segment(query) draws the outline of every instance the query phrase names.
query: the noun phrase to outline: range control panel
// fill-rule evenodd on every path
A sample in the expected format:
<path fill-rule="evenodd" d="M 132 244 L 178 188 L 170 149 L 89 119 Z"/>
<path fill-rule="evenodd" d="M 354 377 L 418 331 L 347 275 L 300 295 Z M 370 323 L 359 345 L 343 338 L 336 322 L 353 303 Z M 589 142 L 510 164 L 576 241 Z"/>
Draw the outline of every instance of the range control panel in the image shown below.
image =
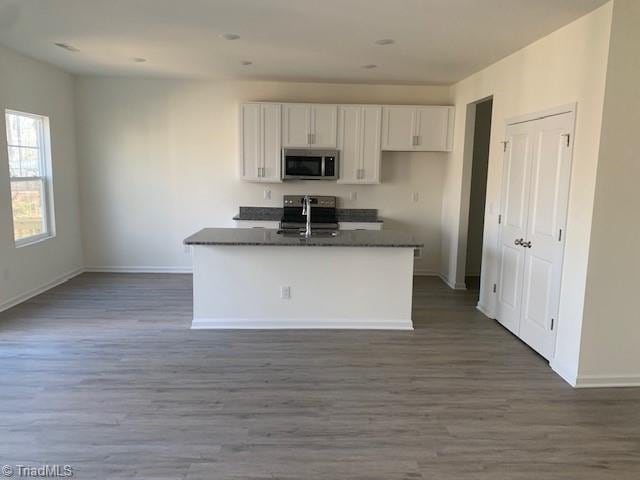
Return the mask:
<path fill-rule="evenodd" d="M 332 196 L 310 196 L 312 206 L 327 208 L 336 208 L 337 202 L 336 197 Z M 283 203 L 285 207 L 301 207 L 304 203 L 305 195 L 285 195 L 283 198 Z"/>

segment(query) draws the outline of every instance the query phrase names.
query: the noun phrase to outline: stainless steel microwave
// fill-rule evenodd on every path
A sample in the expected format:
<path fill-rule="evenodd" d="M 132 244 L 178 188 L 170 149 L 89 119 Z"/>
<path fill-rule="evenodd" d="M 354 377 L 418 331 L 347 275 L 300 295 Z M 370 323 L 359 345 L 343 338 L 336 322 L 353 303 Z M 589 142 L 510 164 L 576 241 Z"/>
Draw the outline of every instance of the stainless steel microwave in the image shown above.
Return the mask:
<path fill-rule="evenodd" d="M 339 151 L 335 150 L 295 149 L 282 149 L 282 180 L 336 180 L 338 176 Z"/>

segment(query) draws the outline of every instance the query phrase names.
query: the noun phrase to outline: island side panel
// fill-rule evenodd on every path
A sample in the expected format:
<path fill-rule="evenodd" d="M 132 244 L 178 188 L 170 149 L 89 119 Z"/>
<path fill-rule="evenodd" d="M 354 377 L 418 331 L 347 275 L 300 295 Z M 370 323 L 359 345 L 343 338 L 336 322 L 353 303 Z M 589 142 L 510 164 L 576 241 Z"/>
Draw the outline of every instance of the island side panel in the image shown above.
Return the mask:
<path fill-rule="evenodd" d="M 340 247 L 213 246 L 196 245 L 193 249 L 194 285 L 194 320 L 191 328 L 311 328 L 408 329 L 412 329 L 411 313 L 413 269 L 413 248 Z M 281 289 L 284 285 L 291 287 L 291 299 L 281 299 Z"/>

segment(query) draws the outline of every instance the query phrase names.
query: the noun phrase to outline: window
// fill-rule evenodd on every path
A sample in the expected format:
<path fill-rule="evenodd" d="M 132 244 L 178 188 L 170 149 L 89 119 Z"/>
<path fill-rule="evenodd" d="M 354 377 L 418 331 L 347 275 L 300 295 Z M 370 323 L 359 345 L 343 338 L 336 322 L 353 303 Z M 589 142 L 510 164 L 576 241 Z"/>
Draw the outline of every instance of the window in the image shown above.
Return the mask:
<path fill-rule="evenodd" d="M 44 116 L 5 110 L 11 190 L 14 235 L 15 245 L 20 246 L 52 236 L 53 232 L 50 146 L 48 118 Z"/>

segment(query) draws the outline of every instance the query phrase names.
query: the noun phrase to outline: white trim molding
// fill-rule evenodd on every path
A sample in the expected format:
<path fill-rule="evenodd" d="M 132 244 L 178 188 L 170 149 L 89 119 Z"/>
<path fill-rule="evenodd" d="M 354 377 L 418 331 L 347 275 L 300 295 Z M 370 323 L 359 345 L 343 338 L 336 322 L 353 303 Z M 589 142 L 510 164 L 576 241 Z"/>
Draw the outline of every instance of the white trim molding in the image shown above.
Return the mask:
<path fill-rule="evenodd" d="M 558 374 L 561 378 L 574 388 L 577 386 L 577 375 L 564 366 L 557 363 L 557 362 L 552 361 L 548 364 L 554 372 Z"/>
<path fill-rule="evenodd" d="M 575 387 L 578 388 L 602 388 L 625 387 L 640 387 L 640 374 L 634 375 L 578 375 Z"/>
<path fill-rule="evenodd" d="M 436 275 L 446 284 L 452 289 L 457 290 L 467 290 L 466 285 L 464 282 L 459 282 L 455 283 L 449 280 L 444 274 L 440 273 Z"/>
<path fill-rule="evenodd" d="M 0 304 L 0 312 L 7 310 L 55 287 L 63 283 L 84 272 L 84 268 L 79 267 L 42 285 L 10 299 Z"/>
<path fill-rule="evenodd" d="M 160 273 L 183 274 L 192 274 L 192 267 L 158 266 L 90 266 L 85 268 L 84 271 L 88 272 L 105 273 Z"/>
<path fill-rule="evenodd" d="M 275 318 L 199 318 L 193 319 L 191 329 L 315 329 L 343 329 L 376 330 L 413 330 L 412 320 L 398 319 L 315 319 L 303 318 L 297 319 Z"/>
<path fill-rule="evenodd" d="M 486 306 L 484 306 L 480 303 L 476 304 L 476 309 L 490 319 L 495 319 L 495 315 L 492 313 L 490 311 Z"/>

